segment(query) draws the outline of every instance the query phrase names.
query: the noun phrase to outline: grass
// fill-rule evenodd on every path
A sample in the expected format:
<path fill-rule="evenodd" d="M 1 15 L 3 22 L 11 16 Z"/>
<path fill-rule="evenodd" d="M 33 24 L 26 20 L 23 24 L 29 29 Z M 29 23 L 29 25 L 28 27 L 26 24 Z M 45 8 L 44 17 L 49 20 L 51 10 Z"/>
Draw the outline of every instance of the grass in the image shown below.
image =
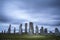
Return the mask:
<path fill-rule="evenodd" d="M 47 35 L 25 35 L 13 34 L 0 34 L 0 40 L 60 40 L 60 36 L 49 35 L 45 36 Z"/>

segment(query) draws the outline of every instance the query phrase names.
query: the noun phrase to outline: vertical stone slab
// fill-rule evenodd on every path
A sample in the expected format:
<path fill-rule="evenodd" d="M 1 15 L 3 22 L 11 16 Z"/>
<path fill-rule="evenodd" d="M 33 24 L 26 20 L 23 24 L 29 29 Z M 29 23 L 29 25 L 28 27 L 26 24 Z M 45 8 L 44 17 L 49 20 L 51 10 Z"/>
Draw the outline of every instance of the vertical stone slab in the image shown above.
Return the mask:
<path fill-rule="evenodd" d="M 25 34 L 27 34 L 27 23 L 25 23 Z"/>
<path fill-rule="evenodd" d="M 22 24 L 20 24 L 19 29 L 19 34 L 22 34 Z"/>
<path fill-rule="evenodd" d="M 10 34 L 11 32 L 11 25 L 10 23 L 7 33 Z"/>
<path fill-rule="evenodd" d="M 38 34 L 38 26 L 36 26 L 35 30 L 36 28 L 36 34 Z"/>
<path fill-rule="evenodd" d="M 34 34 L 33 22 L 29 22 L 29 34 Z"/>

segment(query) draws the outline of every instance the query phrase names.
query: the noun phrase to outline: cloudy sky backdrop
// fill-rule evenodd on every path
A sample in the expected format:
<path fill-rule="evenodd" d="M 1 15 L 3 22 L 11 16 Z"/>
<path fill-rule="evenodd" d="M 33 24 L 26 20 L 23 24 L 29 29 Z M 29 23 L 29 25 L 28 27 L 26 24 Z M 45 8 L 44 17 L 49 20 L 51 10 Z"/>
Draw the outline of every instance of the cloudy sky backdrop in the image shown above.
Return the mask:
<path fill-rule="evenodd" d="M 37 24 L 39 28 L 42 26 L 44 26 L 44 28 L 48 28 L 48 31 L 51 31 L 49 30 L 54 31 L 55 26 L 56 27 L 60 29 L 60 0 L 0 0 L 0 33 L 2 30 L 6 30 L 7 31 L 9 24 L 12 24 L 12 32 L 13 30 L 13 29 L 15 26 L 18 32 L 19 26 L 22 22 L 23 26 L 23 30 L 24 28 L 24 23 L 25 23 L 28 22 L 26 23 L 33 22 L 34 24 L 34 28 Z"/>

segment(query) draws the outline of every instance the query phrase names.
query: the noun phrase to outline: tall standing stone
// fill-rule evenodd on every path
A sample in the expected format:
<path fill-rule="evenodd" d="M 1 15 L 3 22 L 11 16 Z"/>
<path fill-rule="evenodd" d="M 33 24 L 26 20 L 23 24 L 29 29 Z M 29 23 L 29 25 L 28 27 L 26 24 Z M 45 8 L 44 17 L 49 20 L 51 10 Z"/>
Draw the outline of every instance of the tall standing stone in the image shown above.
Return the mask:
<path fill-rule="evenodd" d="M 11 32 L 11 25 L 10 23 L 8 30 L 8 34 L 12 33 Z"/>
<path fill-rule="evenodd" d="M 3 29 L 1 33 L 3 34 Z"/>
<path fill-rule="evenodd" d="M 59 31 L 58 28 L 55 28 L 55 35 L 59 35 Z"/>
<path fill-rule="evenodd" d="M 36 26 L 36 34 L 38 34 L 38 26 Z"/>
<path fill-rule="evenodd" d="M 43 27 L 41 27 L 40 32 L 40 34 L 44 34 L 44 30 Z"/>
<path fill-rule="evenodd" d="M 6 32 L 6 30 L 4 30 L 4 35 Z"/>
<path fill-rule="evenodd" d="M 16 28 L 14 26 L 14 35 L 16 32 Z"/>
<path fill-rule="evenodd" d="M 20 24 L 19 29 L 19 34 L 22 34 L 22 24 Z"/>
<path fill-rule="evenodd" d="M 25 34 L 27 34 L 27 23 L 25 23 Z"/>
<path fill-rule="evenodd" d="M 29 22 L 29 34 L 33 34 L 34 33 L 33 22 Z"/>

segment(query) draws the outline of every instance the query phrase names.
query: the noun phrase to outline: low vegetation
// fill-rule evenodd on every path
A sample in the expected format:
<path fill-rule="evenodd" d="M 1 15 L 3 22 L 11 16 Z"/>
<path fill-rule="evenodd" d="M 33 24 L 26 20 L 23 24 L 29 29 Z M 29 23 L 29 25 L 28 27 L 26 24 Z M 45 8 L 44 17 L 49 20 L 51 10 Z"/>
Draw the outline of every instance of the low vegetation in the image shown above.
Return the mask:
<path fill-rule="evenodd" d="M 0 34 L 0 40 L 60 40 L 60 36 L 50 35 L 27 35 L 23 34 L 25 35 L 13 34 Z"/>

